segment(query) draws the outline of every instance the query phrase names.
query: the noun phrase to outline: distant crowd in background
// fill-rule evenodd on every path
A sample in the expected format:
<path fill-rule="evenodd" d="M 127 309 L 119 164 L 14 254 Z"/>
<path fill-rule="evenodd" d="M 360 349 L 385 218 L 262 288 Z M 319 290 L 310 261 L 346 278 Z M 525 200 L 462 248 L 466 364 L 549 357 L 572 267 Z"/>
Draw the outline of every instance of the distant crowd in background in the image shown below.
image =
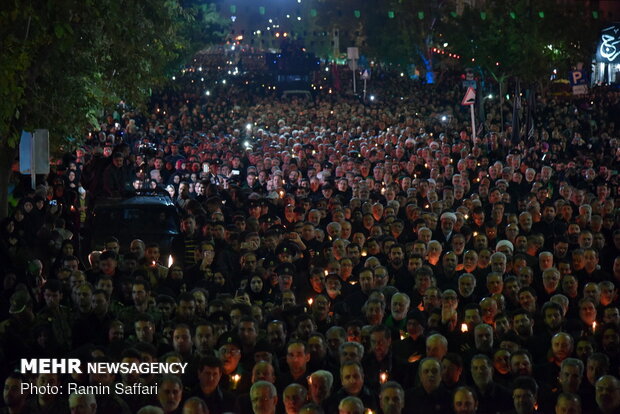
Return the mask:
<path fill-rule="evenodd" d="M 620 413 L 620 176 L 620 92 L 599 89 L 579 99 L 537 94 L 530 130 L 512 131 L 513 97 L 485 97 L 480 135 L 472 138 L 468 108 L 459 106 L 464 91 L 456 77 L 429 86 L 388 68 L 375 70 L 366 102 L 348 93 L 347 72 L 321 71 L 312 82 L 314 98 L 281 98 L 278 88 L 207 66 L 191 68 L 177 79 L 174 88 L 154 96 L 146 113 L 121 105 L 84 138 L 82 145 L 61 157 L 35 191 L 28 189 L 28 180 L 15 181 L 13 213 L 0 224 L 0 277 L 0 371 L 5 384 L 3 413 L 184 413 L 299 414 L 438 413 Z M 180 232 L 167 247 L 142 240 L 140 234 L 126 242 L 110 236 L 97 251 L 86 242 L 91 211 L 100 201 L 146 193 L 167 194 L 180 211 Z M 21 358 L 75 357 L 85 362 L 188 362 L 184 375 L 121 374 L 25 375 L 16 371 Z M 159 385 L 153 395 L 30 395 L 19 392 L 21 383 L 59 385 L 69 381 L 85 385 Z"/>

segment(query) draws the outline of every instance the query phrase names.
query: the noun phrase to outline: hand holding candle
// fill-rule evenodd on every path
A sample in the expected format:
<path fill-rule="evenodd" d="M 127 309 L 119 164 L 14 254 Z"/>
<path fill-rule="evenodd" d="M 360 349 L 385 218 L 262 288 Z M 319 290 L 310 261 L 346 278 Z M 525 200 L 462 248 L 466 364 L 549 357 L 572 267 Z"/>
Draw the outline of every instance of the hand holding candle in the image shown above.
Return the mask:
<path fill-rule="evenodd" d="M 241 375 L 237 374 L 235 374 L 231 377 L 232 383 L 232 389 L 235 390 L 237 389 L 238 384 L 241 379 Z"/>

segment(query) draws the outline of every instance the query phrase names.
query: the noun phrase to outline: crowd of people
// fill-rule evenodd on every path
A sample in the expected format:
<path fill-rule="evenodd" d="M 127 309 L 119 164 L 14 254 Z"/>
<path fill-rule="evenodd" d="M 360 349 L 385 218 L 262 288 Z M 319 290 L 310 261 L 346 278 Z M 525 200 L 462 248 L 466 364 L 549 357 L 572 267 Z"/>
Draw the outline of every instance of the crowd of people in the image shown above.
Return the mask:
<path fill-rule="evenodd" d="M 5 386 L 3 413 L 233 413 L 248 414 L 483 413 L 620 413 L 620 203 L 618 168 L 620 164 L 620 92 L 599 89 L 579 100 L 558 98 L 542 93 L 537 96 L 533 131 L 511 131 L 512 101 L 486 99 L 482 135 L 472 138 L 467 111 L 458 106 L 464 89 L 448 76 L 438 85 L 426 85 L 388 69 L 374 72 L 371 86 L 378 99 L 368 104 L 334 86 L 328 72 L 317 80 L 314 99 L 278 98 L 280 91 L 200 68 L 178 78 L 176 88 L 153 97 L 148 113 L 121 106 L 83 139 L 83 145 L 59 159 L 46 181 L 33 190 L 17 184 L 14 212 L 1 223 L 0 363 Z M 130 243 L 111 236 L 98 251 L 83 243 L 91 209 L 100 199 L 126 196 L 147 190 L 165 190 L 180 210 L 180 232 L 167 251 L 157 243 L 143 241 L 138 233 Z M 27 375 L 18 371 L 21 358 L 70 358 L 88 362 L 186 362 L 188 368 L 180 375 L 89 373 Z M 20 384 L 59 385 L 70 382 L 82 385 L 156 385 L 157 394 L 27 394 Z"/>

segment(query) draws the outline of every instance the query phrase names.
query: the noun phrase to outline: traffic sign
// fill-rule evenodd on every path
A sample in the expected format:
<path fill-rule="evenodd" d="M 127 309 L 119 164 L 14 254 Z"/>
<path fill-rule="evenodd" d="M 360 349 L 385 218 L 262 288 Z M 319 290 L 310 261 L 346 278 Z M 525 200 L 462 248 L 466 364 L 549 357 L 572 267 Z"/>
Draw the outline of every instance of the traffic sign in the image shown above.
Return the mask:
<path fill-rule="evenodd" d="M 472 105 L 475 103 L 476 93 L 475 89 L 471 87 L 470 86 L 467 90 L 465 95 L 461 103 L 461 105 L 466 106 Z"/>

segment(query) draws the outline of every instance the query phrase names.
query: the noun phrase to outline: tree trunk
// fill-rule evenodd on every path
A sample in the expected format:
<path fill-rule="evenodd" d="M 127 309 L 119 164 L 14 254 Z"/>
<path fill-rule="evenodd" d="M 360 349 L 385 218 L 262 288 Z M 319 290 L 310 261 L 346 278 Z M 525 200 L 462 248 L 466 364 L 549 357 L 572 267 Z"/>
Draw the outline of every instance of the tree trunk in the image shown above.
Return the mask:
<path fill-rule="evenodd" d="M 12 175 L 12 168 L 13 162 L 17 154 L 17 149 L 9 146 L 5 138 L 0 144 L 0 220 L 8 216 L 8 200 L 9 196 L 8 191 L 10 179 Z"/>

